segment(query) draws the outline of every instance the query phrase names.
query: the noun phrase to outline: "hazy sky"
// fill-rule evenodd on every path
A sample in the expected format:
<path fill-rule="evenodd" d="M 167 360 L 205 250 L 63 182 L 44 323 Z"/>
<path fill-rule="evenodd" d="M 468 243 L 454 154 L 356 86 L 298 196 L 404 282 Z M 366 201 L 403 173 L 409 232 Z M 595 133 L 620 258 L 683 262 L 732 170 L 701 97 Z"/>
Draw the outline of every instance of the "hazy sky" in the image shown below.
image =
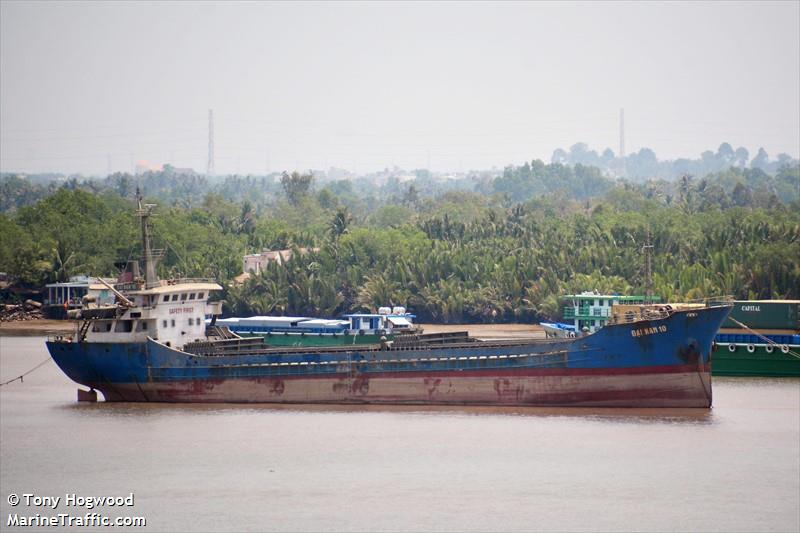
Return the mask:
<path fill-rule="evenodd" d="M 583 141 L 596 150 L 619 149 L 619 108 L 625 108 L 626 152 L 652 147 L 660 158 L 693 157 L 726 141 L 754 152 L 763 145 L 773 158 L 780 152 L 800 156 L 800 2 L 584 3 L 383 3 L 272 3 L 2 2 L 0 6 L 0 170 L 106 173 L 107 169 L 129 171 L 138 159 L 206 171 L 208 110 L 214 108 L 217 173 L 340 167 L 364 171 L 392 166 L 449 170 L 501 167 L 538 157 L 549 162 L 553 149 Z"/>

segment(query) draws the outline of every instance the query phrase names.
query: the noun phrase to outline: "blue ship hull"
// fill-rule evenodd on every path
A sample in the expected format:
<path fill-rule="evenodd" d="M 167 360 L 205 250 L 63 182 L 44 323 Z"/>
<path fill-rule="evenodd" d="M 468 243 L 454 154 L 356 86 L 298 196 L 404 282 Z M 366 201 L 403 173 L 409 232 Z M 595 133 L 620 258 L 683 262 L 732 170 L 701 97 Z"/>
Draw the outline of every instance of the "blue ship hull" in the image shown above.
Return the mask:
<path fill-rule="evenodd" d="M 145 343 L 97 343 L 54 341 L 46 343 L 55 362 L 72 380 L 102 392 L 107 401 L 325 403 L 536 405 L 656 407 L 709 407 L 711 403 L 711 349 L 715 334 L 730 310 L 729 305 L 677 312 L 663 319 L 608 326 L 583 338 L 534 341 L 465 342 L 431 346 L 383 347 L 379 345 L 340 347 L 271 349 L 233 355 L 197 355 L 177 350 L 150 339 Z"/>

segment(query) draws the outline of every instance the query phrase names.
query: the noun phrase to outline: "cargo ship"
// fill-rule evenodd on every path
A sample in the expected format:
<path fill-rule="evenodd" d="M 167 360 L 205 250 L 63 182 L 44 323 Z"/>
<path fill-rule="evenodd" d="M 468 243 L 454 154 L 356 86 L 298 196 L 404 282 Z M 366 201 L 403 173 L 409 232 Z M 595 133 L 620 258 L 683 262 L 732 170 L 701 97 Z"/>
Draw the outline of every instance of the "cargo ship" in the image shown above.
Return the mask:
<path fill-rule="evenodd" d="M 493 405 L 530 406 L 682 407 L 707 408 L 712 404 L 710 361 L 713 338 L 732 307 L 723 301 L 694 308 L 634 306 L 596 332 L 565 339 L 479 341 L 464 333 L 406 335 L 374 344 L 348 346 L 268 347 L 262 337 L 243 337 L 215 324 L 222 306 L 208 298 L 222 287 L 210 280 L 159 280 L 155 272 L 156 255 L 151 248 L 149 219 L 153 206 L 140 203 L 137 213 L 140 218 L 145 277 L 129 276 L 127 284 L 112 287 L 117 299 L 113 305 L 87 305 L 75 313 L 76 331 L 72 336 L 48 338 L 47 347 L 54 361 L 70 379 L 89 388 L 78 392 L 79 400 L 95 401 L 99 390 L 106 401 L 141 402 L 234 402 Z"/>
<path fill-rule="evenodd" d="M 384 341 L 393 341 L 397 335 L 422 332 L 413 323 L 415 315 L 408 313 L 403 306 L 380 307 L 377 313 L 364 313 L 346 314 L 340 319 L 331 319 L 283 316 L 268 316 L 238 317 L 215 320 L 217 326 L 226 327 L 232 332 L 240 336 L 262 336 L 268 346 L 334 346 L 364 344 L 374 344 Z"/>
<path fill-rule="evenodd" d="M 755 300 L 753 301 L 734 301 L 732 310 L 715 339 L 717 349 L 714 353 L 712 369 L 714 375 L 735 376 L 800 377 L 800 325 L 799 318 L 800 300 Z"/>

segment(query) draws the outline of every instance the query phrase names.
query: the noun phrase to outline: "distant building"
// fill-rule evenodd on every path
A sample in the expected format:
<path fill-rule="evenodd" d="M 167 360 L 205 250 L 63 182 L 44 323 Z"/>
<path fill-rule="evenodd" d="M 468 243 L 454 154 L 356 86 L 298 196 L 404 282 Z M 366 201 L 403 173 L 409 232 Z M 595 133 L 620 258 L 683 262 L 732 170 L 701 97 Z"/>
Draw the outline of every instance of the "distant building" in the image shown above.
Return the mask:
<path fill-rule="evenodd" d="M 290 260 L 293 256 L 293 249 L 285 249 L 283 250 L 265 250 L 260 253 L 252 254 L 248 254 L 243 257 L 243 273 L 233 279 L 234 283 L 242 283 L 251 277 L 251 274 L 258 274 L 268 265 L 273 262 L 281 265 Z M 311 252 L 316 252 L 320 248 L 297 248 L 301 255 Z"/>
<path fill-rule="evenodd" d="M 276 250 L 275 251 L 265 250 L 260 253 L 252 254 L 248 254 L 244 256 L 243 265 L 243 273 L 251 272 L 257 274 L 270 263 L 274 262 L 280 265 L 290 260 L 293 254 L 291 249 Z"/>

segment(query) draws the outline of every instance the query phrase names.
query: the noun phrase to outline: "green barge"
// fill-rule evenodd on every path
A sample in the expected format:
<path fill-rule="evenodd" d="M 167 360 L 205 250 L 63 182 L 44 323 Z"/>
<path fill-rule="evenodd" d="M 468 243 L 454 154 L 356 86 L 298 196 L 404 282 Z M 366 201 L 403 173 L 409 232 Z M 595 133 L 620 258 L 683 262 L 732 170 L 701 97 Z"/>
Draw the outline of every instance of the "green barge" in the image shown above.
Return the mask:
<path fill-rule="evenodd" d="M 722 326 L 715 339 L 716 349 L 712 357 L 712 375 L 728 376 L 800 377 L 800 324 L 798 320 L 799 300 L 760 300 L 758 301 L 736 301 L 731 313 Z"/>

